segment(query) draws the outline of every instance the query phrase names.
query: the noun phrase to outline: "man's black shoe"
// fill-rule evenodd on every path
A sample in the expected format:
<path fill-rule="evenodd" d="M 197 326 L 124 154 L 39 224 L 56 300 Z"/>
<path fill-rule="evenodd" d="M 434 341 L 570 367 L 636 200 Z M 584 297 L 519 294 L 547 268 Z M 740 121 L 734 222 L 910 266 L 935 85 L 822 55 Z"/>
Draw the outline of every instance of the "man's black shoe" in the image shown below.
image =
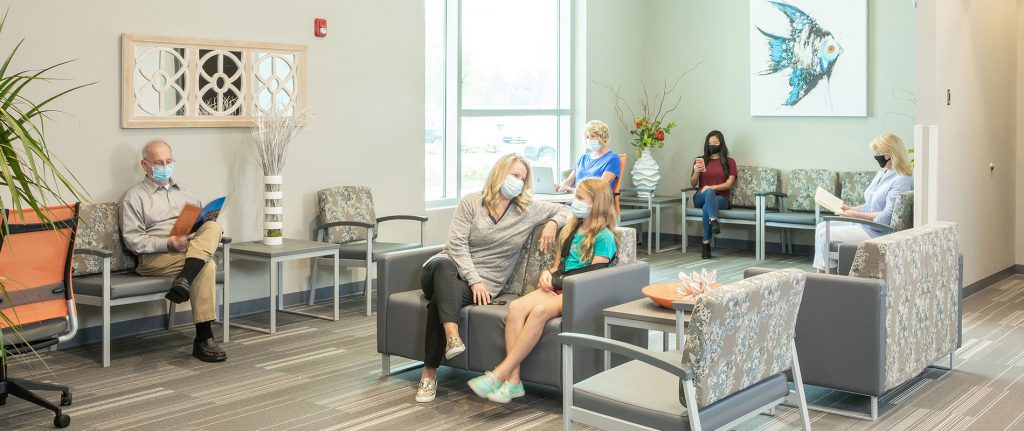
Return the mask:
<path fill-rule="evenodd" d="M 193 356 L 198 359 L 205 362 L 220 362 L 226 360 L 226 352 L 217 344 L 215 340 L 211 338 L 203 341 L 194 343 L 193 348 Z"/>
<path fill-rule="evenodd" d="M 172 282 L 171 287 L 165 296 L 165 298 L 177 304 L 190 300 L 190 283 L 185 278 L 179 277 Z"/>
<path fill-rule="evenodd" d="M 701 258 L 704 259 L 710 259 L 711 257 L 711 248 L 710 243 L 702 243 L 702 247 Z"/>
<path fill-rule="evenodd" d="M 718 235 L 721 231 L 719 221 L 716 219 L 714 219 L 710 221 L 712 227 L 712 231 L 714 235 Z"/>

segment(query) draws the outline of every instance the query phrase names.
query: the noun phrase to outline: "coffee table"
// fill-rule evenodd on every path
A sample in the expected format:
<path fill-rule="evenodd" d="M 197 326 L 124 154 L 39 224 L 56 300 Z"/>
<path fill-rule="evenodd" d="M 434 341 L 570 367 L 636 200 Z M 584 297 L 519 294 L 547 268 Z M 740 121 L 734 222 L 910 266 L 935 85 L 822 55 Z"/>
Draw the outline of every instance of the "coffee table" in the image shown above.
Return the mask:
<path fill-rule="evenodd" d="M 297 239 L 285 238 L 282 245 L 267 246 L 260 241 L 254 241 L 233 244 L 231 248 L 231 259 L 241 259 L 268 263 L 270 271 L 269 282 L 270 318 L 269 329 L 230 322 L 230 295 L 225 282 L 223 311 L 224 337 L 226 343 L 229 339 L 228 327 L 233 326 L 269 334 L 276 334 L 276 312 L 282 312 L 333 321 L 339 321 L 339 249 L 337 244 Z M 283 305 L 283 262 L 293 260 L 314 258 L 331 257 L 334 262 L 333 316 L 326 316 L 295 310 L 285 309 Z"/>
<path fill-rule="evenodd" d="M 668 347 L 669 334 L 675 333 L 677 337 L 677 348 L 681 351 L 685 343 L 684 325 L 690 320 L 690 312 L 679 311 L 664 309 L 649 298 L 644 297 L 640 299 L 623 304 L 603 309 L 604 321 L 603 329 L 605 338 L 611 338 L 611 326 L 619 326 L 658 331 L 663 333 L 663 346 L 667 351 Z M 604 368 L 608 369 L 610 365 L 610 352 L 604 352 Z"/>

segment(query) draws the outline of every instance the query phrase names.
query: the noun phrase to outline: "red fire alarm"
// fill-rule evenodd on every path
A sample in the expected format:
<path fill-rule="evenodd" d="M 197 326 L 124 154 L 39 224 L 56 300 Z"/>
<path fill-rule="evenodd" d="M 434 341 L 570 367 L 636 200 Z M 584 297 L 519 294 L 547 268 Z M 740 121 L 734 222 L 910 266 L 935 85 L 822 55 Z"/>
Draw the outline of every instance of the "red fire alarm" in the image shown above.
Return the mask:
<path fill-rule="evenodd" d="M 326 19 L 322 18 L 314 18 L 314 36 L 319 37 L 326 37 L 327 33 L 327 23 Z"/>

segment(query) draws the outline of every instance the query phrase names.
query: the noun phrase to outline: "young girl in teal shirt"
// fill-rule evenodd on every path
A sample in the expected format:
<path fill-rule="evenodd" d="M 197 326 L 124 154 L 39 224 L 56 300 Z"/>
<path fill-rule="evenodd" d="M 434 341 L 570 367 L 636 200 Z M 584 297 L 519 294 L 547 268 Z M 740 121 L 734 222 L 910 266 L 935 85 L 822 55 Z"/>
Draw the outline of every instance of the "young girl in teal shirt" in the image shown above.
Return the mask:
<path fill-rule="evenodd" d="M 501 403 L 526 395 L 519 375 L 519 366 L 536 345 L 548 320 L 562 315 L 561 280 L 563 276 L 608 266 L 614 258 L 618 247 L 616 236 L 614 232 L 616 219 L 612 195 L 607 183 L 600 179 L 593 178 L 582 181 L 575 192 L 575 199 L 570 206 L 577 218 L 570 220 L 562 230 L 560 236 L 561 252 L 550 270 L 541 271 L 537 289 L 512 302 L 506 322 L 505 336 L 507 357 L 491 371 L 469 381 L 468 385 L 478 396 Z"/>

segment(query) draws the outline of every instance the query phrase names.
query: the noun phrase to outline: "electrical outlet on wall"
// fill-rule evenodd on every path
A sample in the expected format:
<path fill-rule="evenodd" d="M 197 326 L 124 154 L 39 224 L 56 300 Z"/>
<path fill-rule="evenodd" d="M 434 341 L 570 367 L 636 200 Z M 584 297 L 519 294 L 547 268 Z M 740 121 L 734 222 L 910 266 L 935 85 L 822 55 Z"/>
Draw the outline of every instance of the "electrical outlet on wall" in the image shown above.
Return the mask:
<path fill-rule="evenodd" d="M 949 89 L 947 89 L 946 100 L 947 106 L 951 106 L 951 90 Z"/>

